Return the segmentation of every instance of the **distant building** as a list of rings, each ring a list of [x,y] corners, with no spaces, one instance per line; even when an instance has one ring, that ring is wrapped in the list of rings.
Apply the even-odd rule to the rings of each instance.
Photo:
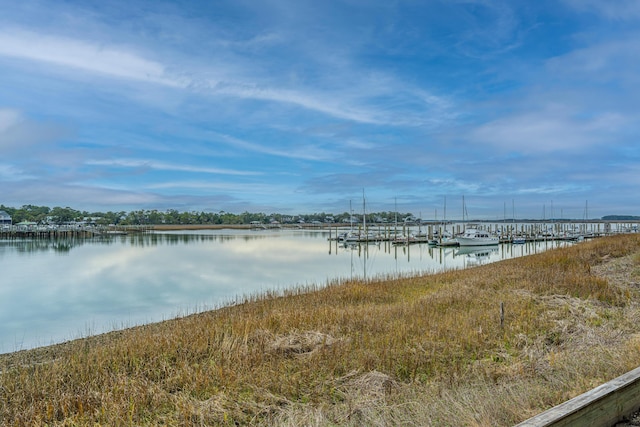
[[[0,225],[11,225],[12,223],[12,217],[4,211],[1,211],[0,209]]]
[[[405,217],[403,221],[404,221],[405,224],[409,224],[416,223],[416,218],[412,216],[407,216],[409,217]]]

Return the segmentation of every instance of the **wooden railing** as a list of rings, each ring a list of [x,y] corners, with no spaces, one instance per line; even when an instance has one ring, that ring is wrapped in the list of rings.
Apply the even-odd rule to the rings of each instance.
[[[629,417],[640,408],[640,367],[633,370],[570,400],[552,408],[517,425],[516,427],[561,427],[569,426],[581,427],[585,426],[594,427],[612,427],[617,423]]]

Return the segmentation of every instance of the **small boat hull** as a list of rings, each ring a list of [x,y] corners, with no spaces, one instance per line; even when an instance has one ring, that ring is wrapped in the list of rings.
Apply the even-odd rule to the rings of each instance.
[[[500,240],[496,237],[494,238],[473,238],[457,237],[456,240],[460,246],[483,246],[498,245]]]

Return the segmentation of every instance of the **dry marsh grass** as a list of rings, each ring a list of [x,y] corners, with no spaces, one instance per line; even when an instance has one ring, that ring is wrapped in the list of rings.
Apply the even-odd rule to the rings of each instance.
[[[595,240],[566,248],[469,269],[422,276],[367,282],[344,282],[249,298],[244,302],[218,310],[39,349],[0,356],[0,424],[5,425],[180,425],[381,426],[398,425],[505,426],[514,424],[640,365],[640,235],[625,235]],[[500,302],[505,304],[504,324],[500,323]]]

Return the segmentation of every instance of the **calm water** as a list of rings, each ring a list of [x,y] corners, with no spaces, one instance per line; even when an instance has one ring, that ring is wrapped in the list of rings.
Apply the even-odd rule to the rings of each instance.
[[[542,251],[561,243],[543,243],[520,245],[502,245],[476,253],[465,253],[458,248],[431,248],[426,245],[394,246],[385,243],[351,248],[327,241],[329,233],[297,230],[261,231],[204,230],[198,231],[126,236],[72,241],[25,240],[0,241],[0,353],[26,349],[145,323],[159,321],[220,306],[245,295],[308,284],[324,284],[336,278],[371,278],[377,275],[437,271],[449,268],[461,268]]]

